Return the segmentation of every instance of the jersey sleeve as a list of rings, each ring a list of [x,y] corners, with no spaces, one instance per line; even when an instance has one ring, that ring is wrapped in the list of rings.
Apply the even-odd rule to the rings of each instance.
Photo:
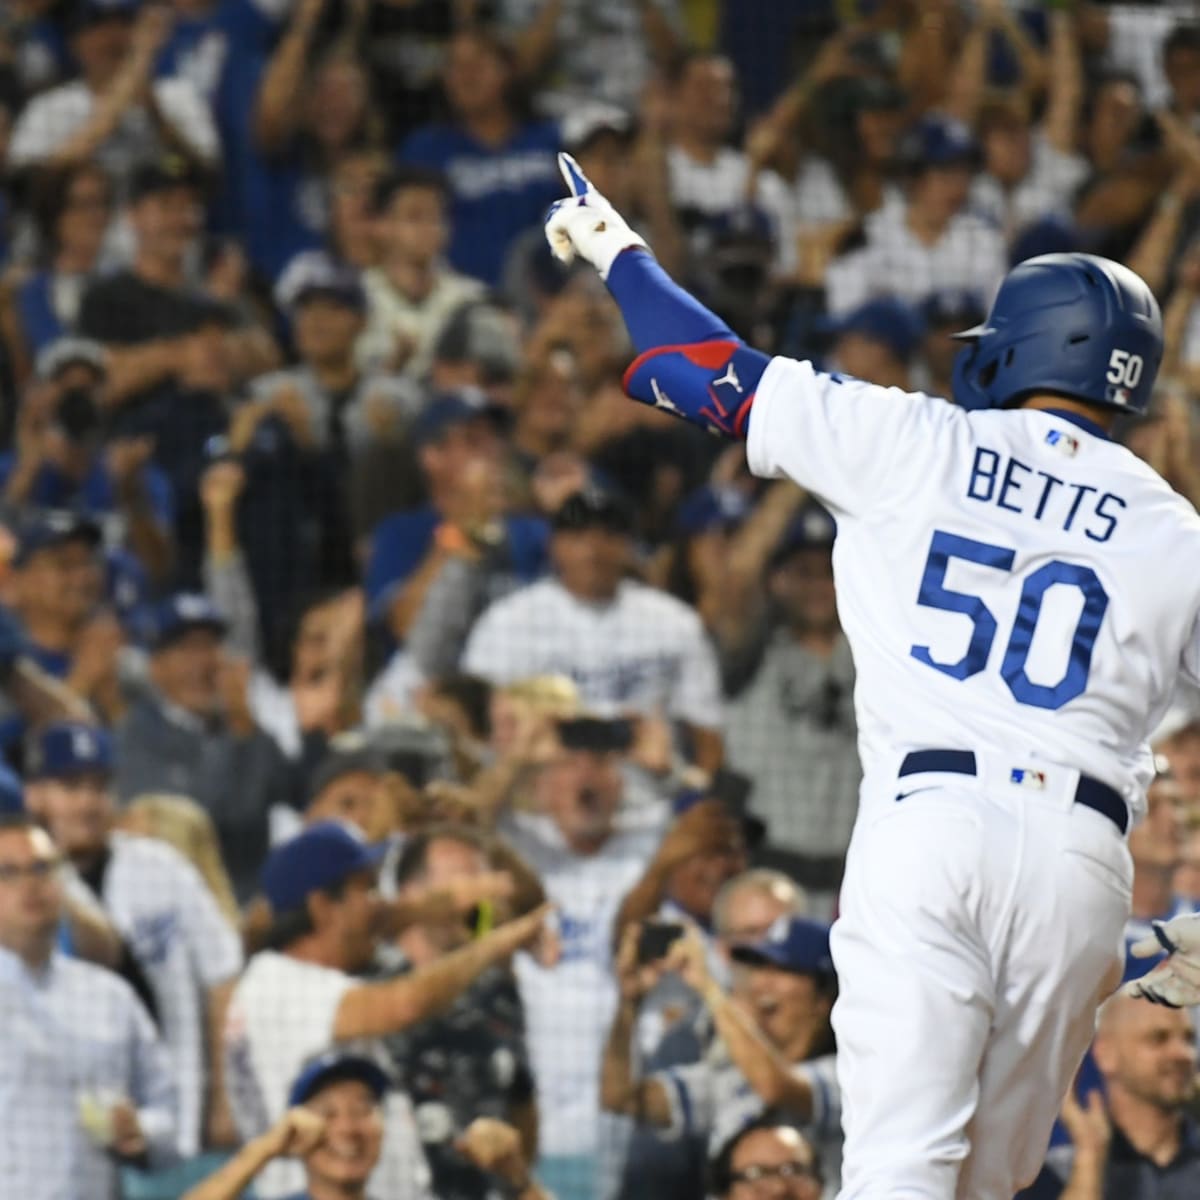
[[[898,498],[926,476],[934,454],[944,453],[946,436],[954,424],[966,418],[962,410],[947,402],[816,370],[811,363],[776,356],[762,376],[750,415],[747,454],[751,471],[762,478],[789,478],[811,492],[836,514],[859,516],[876,506]]]
[[[841,1097],[836,1074],[836,1056],[831,1054],[815,1059],[802,1062],[792,1068],[792,1076],[807,1083],[812,1090],[813,1104],[811,1127],[819,1137],[834,1136],[841,1127]]]
[[[672,716],[703,728],[714,729],[721,727],[723,714],[720,675],[715,651],[698,619],[689,613],[689,626],[683,644],[680,665],[680,673],[671,698]]]
[[[707,1060],[669,1068],[652,1076],[664,1089],[670,1112],[670,1125],[659,1133],[665,1140],[686,1136],[707,1137],[715,1119],[715,1105],[713,1069]]]
[[[237,975],[242,965],[241,942],[235,931],[222,914],[211,892],[191,863],[181,860],[178,864],[176,887],[188,950],[198,976],[204,986],[210,989],[227,982]]]
[[[131,1099],[136,1107],[139,1125],[146,1140],[151,1161],[157,1165],[164,1165],[174,1158],[176,1129],[176,1085],[171,1073],[167,1051],[159,1038],[149,1017],[131,990],[125,989],[128,1012],[132,1075],[131,1081]]]
[[[504,685],[521,676],[525,658],[523,634],[514,619],[510,602],[502,600],[485,610],[470,632],[462,658],[462,669],[470,674],[477,675],[495,684]]]

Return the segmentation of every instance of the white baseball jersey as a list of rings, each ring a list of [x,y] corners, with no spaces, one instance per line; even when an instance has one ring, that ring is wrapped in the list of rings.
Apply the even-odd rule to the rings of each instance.
[[[616,1007],[616,985],[611,966],[613,922],[622,899],[642,875],[657,846],[660,830],[615,833],[594,856],[573,854],[548,818],[519,813],[506,821],[503,830],[507,838],[537,872],[556,910],[562,946],[562,959],[553,969],[543,969],[527,956],[517,956],[514,965],[526,1013],[529,1047],[538,1089],[539,1145],[546,1155],[593,1155],[602,1143],[599,1104],[599,1077],[604,1038]]]
[[[1180,670],[1193,680],[1200,676],[1200,516],[1148,466],[1080,419],[1034,410],[967,412],[946,402],[818,372],[809,364],[776,357],[761,379],[750,420],[747,458],[756,476],[792,478],[824,501],[839,521],[834,560],[841,618],[857,665],[856,705],[864,770],[896,773],[899,753],[919,747],[996,751],[1083,771],[1117,788],[1139,813],[1152,764],[1144,740],[1166,711]]]
[[[226,1084],[235,1123],[244,1140],[260,1135],[284,1115],[294,1081],[309,1060],[334,1046],[334,1029],[341,999],[361,981],[343,972],[270,950],[254,954],[235,988],[226,1017],[225,1038]],[[371,1193],[403,1200],[428,1200],[430,1175],[406,1093],[392,1089],[384,1100],[385,1137],[380,1160],[371,1178]],[[273,1160],[255,1179],[254,1191],[263,1200],[273,1200],[302,1191],[306,1174],[297,1158]],[[371,1053],[382,1050],[379,1042],[348,1044]]]
[[[109,837],[110,860],[104,874],[101,900],[144,974],[154,994],[163,1038],[178,1085],[177,1133],[181,1155],[195,1155],[200,1148],[207,1078],[207,991],[234,978],[242,966],[241,942],[194,866],[172,847],[156,840],[117,832]]]
[[[558,581],[550,578],[521,589],[489,606],[470,635],[463,659],[463,669],[502,684],[546,674],[567,675],[577,683],[585,705],[609,712],[660,713],[706,728],[719,728],[722,718],[720,681],[715,654],[697,614],[690,607],[661,591],[633,581],[622,582],[611,604],[589,603],[576,598]]]

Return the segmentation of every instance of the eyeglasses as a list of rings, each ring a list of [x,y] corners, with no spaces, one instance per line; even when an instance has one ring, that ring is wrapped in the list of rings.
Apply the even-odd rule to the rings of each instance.
[[[763,1181],[776,1179],[806,1181],[819,1181],[819,1176],[815,1167],[809,1164],[789,1162],[772,1165],[761,1165],[753,1164],[731,1175],[732,1182],[753,1185]]]
[[[57,874],[63,863],[61,856],[49,859],[41,859],[29,864],[0,863],[0,884],[15,883],[25,878],[43,880],[51,878]]]

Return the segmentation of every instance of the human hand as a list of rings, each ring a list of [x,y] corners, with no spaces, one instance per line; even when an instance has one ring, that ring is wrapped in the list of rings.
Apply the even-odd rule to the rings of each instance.
[[[200,494],[203,506],[208,514],[226,513],[233,509],[245,486],[246,478],[244,469],[241,464],[231,460],[224,460],[215,463],[206,469],[200,480]]]
[[[270,396],[268,401],[271,411],[283,421],[296,444],[302,449],[313,448],[317,440],[310,410],[298,387],[290,383],[284,383],[275,389]]]
[[[1104,1158],[1107,1154],[1111,1138],[1112,1129],[1101,1093],[1097,1090],[1090,1091],[1086,1098],[1086,1107],[1081,1106],[1072,1087],[1065,1098],[1060,1113],[1060,1117],[1078,1154],[1086,1154],[1096,1159]]]
[[[134,1159],[142,1157],[147,1152],[147,1142],[141,1129],[136,1110],[128,1100],[121,1100],[114,1103],[109,1111],[111,1126],[111,1149],[120,1157]]]
[[[594,189],[573,158],[564,152],[558,155],[559,167],[570,193],[567,198],[555,202],[548,212],[545,225],[547,238],[553,255],[566,265],[570,265],[578,255],[593,265],[605,279],[614,261],[624,249],[635,248],[648,249],[645,240],[633,230],[607,199]]]
[[[676,974],[692,989],[702,995],[713,981],[709,970],[706,951],[698,933],[694,927],[687,927],[684,936],[673,943],[663,962],[666,970]]]
[[[741,844],[742,835],[740,826],[720,800],[703,800],[689,807],[670,827],[664,837],[654,858],[655,870],[666,875],[676,867],[696,856],[723,851]]]
[[[475,1119],[467,1129],[455,1142],[455,1148],[481,1170],[501,1176],[511,1188],[522,1188],[529,1177],[518,1130],[496,1118],[480,1117]]]
[[[301,1107],[293,1107],[264,1135],[264,1144],[272,1158],[285,1157],[304,1157],[317,1147],[325,1137],[326,1123],[322,1117],[308,1109]]]
[[[118,493],[124,493],[135,487],[140,481],[141,472],[150,460],[154,450],[154,439],[148,436],[115,439],[110,443],[106,451],[106,465]]]
[[[110,612],[103,612],[90,620],[84,628],[75,647],[68,683],[77,694],[85,698],[91,697],[103,683],[116,679],[119,652],[125,640],[120,624]]]
[[[1164,922],[1154,921],[1152,934],[1133,944],[1129,951],[1136,958],[1152,957],[1166,951],[1166,957],[1143,977],[1126,983],[1121,989],[1122,994],[1176,1008],[1200,1005],[1200,914],[1186,914]]]
[[[249,692],[251,665],[243,658],[227,654],[222,657],[219,676],[219,685],[225,719],[231,731],[238,736],[248,736],[257,728],[250,705]]]
[[[649,963],[639,963],[637,950],[642,928],[641,923],[634,922],[627,926],[622,933],[614,966],[620,994],[625,1004],[635,1004],[655,988],[668,971],[669,957]]]

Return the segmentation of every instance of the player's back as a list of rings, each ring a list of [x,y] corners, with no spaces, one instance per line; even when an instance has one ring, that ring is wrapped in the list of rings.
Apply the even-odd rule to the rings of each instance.
[[[993,750],[1075,767],[1118,787],[1137,808],[1146,780],[1145,738],[1169,703],[1181,662],[1197,668],[1196,626],[1200,600],[1200,517],[1147,466],[1092,425],[1062,413],[1030,410],[965,412],[946,403],[815,373],[809,365],[776,360],[760,386],[751,423],[750,462],[758,474],[789,474],[831,506],[840,523],[834,557],[840,616],[855,654],[860,740],[865,770],[900,750],[924,747]]]

